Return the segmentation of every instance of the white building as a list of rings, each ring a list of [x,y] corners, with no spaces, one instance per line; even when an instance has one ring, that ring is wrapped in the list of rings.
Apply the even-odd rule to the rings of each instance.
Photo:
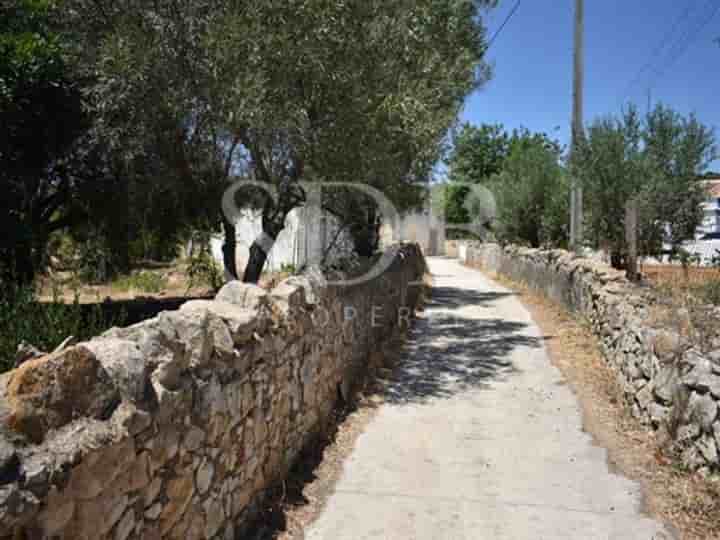
[[[702,224],[698,229],[696,235],[696,240],[701,240],[707,235],[718,235],[720,238],[720,178],[716,179],[710,179],[702,181],[708,195],[708,197],[702,206],[704,215]]]
[[[689,253],[697,256],[700,264],[709,264],[720,252],[720,178],[712,178],[701,181],[707,192],[707,199],[702,203],[703,219],[695,234],[695,238],[683,243],[682,247]],[[670,261],[668,255],[664,255],[658,262],[647,258],[646,263],[669,263],[678,261]],[[666,245],[665,249],[669,252],[670,246]]]
[[[326,251],[329,251],[328,260],[344,257],[352,251],[352,241],[348,233],[342,231],[338,232],[339,227],[337,221],[334,217],[322,212],[311,212],[306,206],[290,211],[286,219],[286,225],[277,238],[268,256],[264,270],[279,271],[288,266],[298,268],[310,262],[321,262]],[[236,222],[236,260],[238,271],[242,272],[248,262],[250,246],[262,233],[261,216],[260,212],[246,211]],[[211,240],[211,247],[214,258],[222,265],[223,261],[222,247],[224,242],[223,235],[218,235]]]
[[[433,213],[432,207],[429,203],[424,210],[402,215],[392,222],[383,224],[381,231],[381,244],[385,246],[398,241],[416,243],[420,246],[425,256],[445,255],[445,242],[446,238],[444,222]]]
[[[308,207],[301,207],[292,211],[286,219],[286,225],[277,238],[267,259],[265,270],[272,271],[279,271],[288,266],[299,268],[309,263],[320,263],[327,252],[328,256],[327,261],[337,260],[351,255],[353,251],[353,242],[349,233],[340,229],[337,219],[327,213],[310,211]],[[418,243],[426,255],[444,255],[445,237],[445,226],[429,209],[400,216],[392,222],[384,223],[381,229],[381,246],[385,247],[398,242],[409,242]],[[242,272],[248,261],[250,247],[262,232],[260,212],[246,211],[236,222],[236,259],[238,271]],[[222,234],[211,239],[212,254],[219,264],[223,264],[222,248],[224,241]]]

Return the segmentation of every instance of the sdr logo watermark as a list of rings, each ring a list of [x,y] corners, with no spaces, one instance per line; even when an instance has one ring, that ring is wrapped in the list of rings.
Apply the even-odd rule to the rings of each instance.
[[[422,210],[400,212],[390,198],[377,188],[363,183],[351,182],[298,182],[292,185],[292,196],[297,201],[292,208],[304,208],[306,217],[324,219],[323,192],[331,191],[335,197],[339,192],[352,199],[354,193],[372,202],[384,225],[389,227],[393,245],[417,239],[417,227],[433,228],[443,239],[449,230],[467,233],[479,239],[483,239],[496,221],[497,206],[493,193],[483,186],[456,182],[432,185],[426,189],[425,206]],[[283,192],[271,183],[245,179],[234,182],[225,192],[222,199],[222,209],[225,217],[229,222],[237,224],[249,209],[258,209],[257,200],[262,200],[265,208],[279,208],[287,204],[288,188],[283,186]],[[318,263],[313,265],[328,285],[356,285],[379,277],[389,268],[397,254],[397,250],[386,248],[373,264],[360,276],[340,280],[327,277]],[[263,230],[251,240],[268,256],[277,244],[277,239]],[[471,221],[466,223],[451,223],[446,218],[446,210],[450,204],[464,208]],[[403,221],[412,220],[415,234],[413,239],[403,237]],[[317,230],[304,229],[303,234],[318,234]],[[338,227],[343,228],[341,217],[336,219]],[[239,234],[251,232],[238,229]],[[320,261],[307,261],[313,264]]]

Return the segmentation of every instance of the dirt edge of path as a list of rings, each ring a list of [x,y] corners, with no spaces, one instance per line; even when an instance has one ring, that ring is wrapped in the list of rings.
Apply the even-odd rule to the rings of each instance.
[[[482,272],[485,276],[515,292],[545,337],[545,345],[552,363],[560,370],[581,405],[584,429],[593,437],[596,444],[607,450],[610,469],[640,483],[644,494],[644,511],[674,528],[678,537],[683,540],[720,539],[720,479],[709,480],[683,470],[675,456],[666,451],[656,434],[642,425],[631,416],[620,385],[612,367],[604,361],[597,340],[586,323],[572,316],[566,309],[535,290],[499,275]]]

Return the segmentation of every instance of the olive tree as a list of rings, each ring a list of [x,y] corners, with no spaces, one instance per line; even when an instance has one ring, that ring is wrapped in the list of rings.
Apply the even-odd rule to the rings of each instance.
[[[700,179],[706,168],[716,158],[715,137],[713,131],[704,125],[693,115],[685,117],[660,103],[642,119],[634,106],[628,107],[621,117],[604,117],[591,124],[573,157],[573,170],[584,186],[588,239],[594,246],[608,250],[614,265],[622,266],[626,250],[625,229],[625,205],[631,199],[637,200],[639,212],[639,246],[642,255],[658,255],[665,249],[677,249],[682,242],[692,238],[702,219],[701,204],[706,197]]]

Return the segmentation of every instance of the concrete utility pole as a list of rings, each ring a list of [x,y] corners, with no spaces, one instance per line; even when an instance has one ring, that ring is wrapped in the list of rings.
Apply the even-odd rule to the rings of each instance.
[[[575,152],[583,136],[583,103],[584,63],[584,0],[576,0],[575,15],[574,58],[573,105],[572,122],[572,131],[571,152]],[[582,248],[583,230],[583,202],[582,187],[578,178],[574,178],[571,191],[570,244],[573,250],[578,251]]]

